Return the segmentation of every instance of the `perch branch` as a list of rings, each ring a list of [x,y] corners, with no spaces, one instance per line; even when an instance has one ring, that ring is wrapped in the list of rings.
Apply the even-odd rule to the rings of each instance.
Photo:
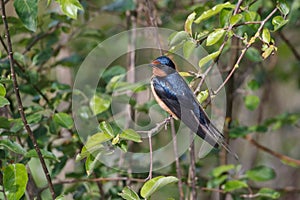
[[[15,72],[14,65],[15,61],[14,61],[12,45],[10,35],[9,29],[6,17],[5,4],[4,0],[1,0],[2,16],[5,32],[7,40],[7,46],[8,54],[10,62],[11,77],[12,77],[14,91],[15,93],[18,106],[18,110],[25,128],[29,136],[33,143],[33,145],[36,151],[42,166],[45,175],[47,180],[51,195],[53,200],[55,199],[55,194],[54,189],[51,178],[44,159],[33,133],[27,121],[26,115],[25,114],[23,105],[19,90],[17,79]]]

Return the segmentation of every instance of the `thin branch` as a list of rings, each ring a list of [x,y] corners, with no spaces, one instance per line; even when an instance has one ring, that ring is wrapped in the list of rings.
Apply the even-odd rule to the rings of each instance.
[[[146,5],[148,9],[148,16],[150,20],[151,26],[152,26],[156,29],[155,30],[154,32],[158,47],[160,51],[160,54],[163,55],[162,45],[161,45],[159,37],[157,28],[158,26],[156,19],[155,15],[154,17],[153,6],[153,1],[150,2],[150,0],[144,0],[146,1]]]
[[[126,177],[109,177],[105,178],[98,178],[82,179],[76,179],[64,180],[52,183],[55,185],[67,184],[71,184],[83,182],[99,182],[116,181],[125,181],[129,180],[133,182],[141,182],[141,183],[145,182],[145,179],[132,178]]]
[[[147,131],[135,131],[138,133],[143,134],[152,135],[157,132],[161,130],[160,129],[170,122],[171,117],[169,117],[165,118],[162,122],[158,123],[157,123],[155,127]]]
[[[178,152],[177,143],[176,133],[175,128],[174,120],[175,119],[171,118],[171,129],[173,141],[173,147],[175,159],[176,167],[176,171],[178,180],[178,184],[179,194],[180,200],[184,200],[184,194],[183,190],[182,177],[180,167]]]
[[[3,46],[5,51],[8,52],[7,46],[6,45],[1,35],[0,36],[0,41],[2,45]]]
[[[239,66],[240,63],[246,52],[259,36],[266,22],[274,15],[277,10],[277,6],[276,8],[274,8],[272,12],[261,22],[261,24],[256,33],[250,40],[246,46],[242,51],[242,52],[239,57],[228,76],[227,76],[225,80],[219,87],[215,92],[214,90],[214,94],[216,94],[222,89],[232,76],[235,71]]]
[[[293,45],[287,37],[286,39],[286,37],[280,30],[278,33],[281,38],[287,45],[291,50],[294,55],[299,62],[300,60],[300,55],[296,49]]]
[[[197,194],[196,181],[196,177],[195,160],[195,150],[194,139],[194,135],[191,131],[190,134],[190,140],[191,144],[189,148],[190,156],[189,176],[189,181],[191,184],[191,190],[192,190],[191,194],[190,199],[197,199]]]
[[[56,31],[56,30],[60,28],[60,23],[57,24],[57,25],[50,28],[49,31],[36,36],[37,37],[33,38],[32,42],[27,45],[25,49],[22,53],[23,54],[25,54],[30,51],[33,46],[39,41],[44,38],[50,35]]]
[[[165,118],[165,120],[159,123],[157,123],[157,125],[153,128],[147,131],[137,131],[138,133],[147,134],[149,142],[150,161],[149,173],[147,178],[145,180],[153,179],[152,178],[153,162],[153,157],[152,140],[152,135],[160,130],[163,126],[167,125],[170,121],[171,117],[167,117],[169,118]]]
[[[150,159],[149,173],[147,178],[144,180],[148,180],[152,179],[153,163],[153,155],[152,140],[152,134],[148,134],[149,145]]]
[[[43,169],[45,175],[47,179],[48,184],[52,199],[55,199],[55,194],[54,189],[51,178],[44,159],[39,147],[38,146],[36,139],[27,121],[19,90],[17,79],[15,72],[14,65],[15,61],[14,61],[12,45],[10,36],[9,29],[6,17],[5,5],[4,0],[1,0],[2,14],[2,18],[4,26],[6,36],[7,40],[7,44],[8,54],[10,62],[11,77],[12,77],[14,91],[15,93],[18,106],[18,110],[25,128],[30,138],[37,153]]]
[[[212,69],[215,64],[218,60],[224,49],[225,45],[227,42],[229,38],[229,34],[232,29],[233,29],[234,25],[230,25],[227,30],[227,32],[226,34],[223,42],[219,48],[219,56],[217,56],[206,70],[202,75],[202,79],[201,80],[197,86],[194,93],[195,93],[196,96],[200,91],[201,87],[205,80],[208,74]],[[243,0],[239,0],[233,13],[233,15],[237,14],[237,13],[239,10],[241,4]]]
[[[47,103],[48,105],[50,102],[46,95],[44,95],[42,91],[34,84],[30,83],[29,77],[27,76],[25,68],[17,61],[15,59],[14,62],[19,69],[24,73],[24,76],[25,78],[28,82],[33,88]],[[9,52],[5,43],[4,42],[2,37],[0,35],[0,41],[2,45],[9,56]]]
[[[204,187],[202,188],[201,189],[201,190],[206,191],[211,191],[221,193],[227,193],[223,190],[212,188],[208,188]]]
[[[300,166],[300,160],[295,159],[279,153],[272,150],[260,144],[249,135],[247,135],[246,137],[246,141],[247,139],[248,141],[259,149],[270,154],[271,155],[287,163],[292,164],[299,166]]]

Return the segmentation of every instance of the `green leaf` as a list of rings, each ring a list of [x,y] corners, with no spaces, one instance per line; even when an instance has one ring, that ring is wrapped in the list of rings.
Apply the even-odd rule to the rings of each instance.
[[[35,114],[32,114],[28,116],[27,117],[28,124],[34,124],[39,123],[42,119],[43,115],[42,117],[42,114],[38,113],[33,113]]]
[[[146,199],[149,197],[158,190],[168,184],[174,183],[178,181],[179,180],[175,177],[171,176],[166,177],[162,176],[159,176],[152,179],[151,179],[145,183],[141,189],[141,196]]]
[[[252,90],[256,90],[260,88],[260,86],[261,86],[259,82],[254,79],[253,79],[247,83],[248,88]]]
[[[245,13],[245,17],[244,15],[245,21],[253,21],[260,20],[260,17],[257,12],[252,11],[248,11],[246,12]]]
[[[230,137],[232,138],[236,138],[243,137],[248,134],[252,132],[247,128],[249,127],[245,126],[239,126],[237,127],[231,128],[229,134],[230,132]]]
[[[10,103],[5,97],[1,96],[0,97],[0,108],[6,106],[4,105],[9,105]]]
[[[277,7],[281,13],[285,16],[289,13],[290,9],[286,1],[287,0],[279,0],[277,6]]]
[[[203,90],[205,91],[201,91],[197,96],[197,100],[201,103],[200,104],[204,102],[209,96],[209,91],[207,90]]]
[[[126,129],[120,134],[120,138],[133,141],[136,142],[142,142],[141,137],[137,132],[132,129]]]
[[[199,61],[199,67],[201,67],[208,63],[208,62],[212,61],[219,56],[220,52],[221,51],[217,51],[215,52],[210,54],[206,56]]]
[[[116,137],[114,137],[112,141],[112,145],[115,145],[119,143],[120,141],[120,134],[117,134]]]
[[[123,12],[129,10],[134,10],[136,9],[136,5],[134,0],[115,0],[114,2],[108,5],[102,7],[102,10],[109,11],[119,11]]]
[[[10,127],[10,121],[5,117],[1,117],[0,115],[0,128],[7,129],[11,128]]]
[[[191,37],[192,35],[192,25],[194,21],[196,14],[195,12],[194,12],[190,14],[187,18],[185,22],[185,27],[184,25],[185,29],[185,33],[186,31]]]
[[[77,0],[56,0],[60,5],[61,9],[65,15],[66,15],[71,18],[75,19],[77,18],[77,14],[78,10],[83,10],[83,8],[79,1]]]
[[[124,189],[123,187],[122,193],[118,193],[118,195],[122,197],[123,199],[128,200],[140,200],[140,199],[136,192],[128,187],[127,185]]]
[[[82,149],[81,152],[76,158],[77,161],[82,159],[93,153],[97,152],[98,151],[102,151],[103,149],[103,145],[100,145],[103,143],[108,141],[112,139],[113,137],[106,133],[102,132],[99,132],[89,137],[85,145]]]
[[[18,52],[14,52],[13,56],[15,57],[13,58],[21,64],[24,65],[26,65],[26,59],[24,54],[23,56],[23,54]]]
[[[224,186],[224,190],[225,192],[229,192],[239,189],[243,188],[247,188],[248,187],[247,183],[244,182],[239,180],[230,180],[226,182]]]
[[[216,29],[216,30],[209,34],[207,39],[206,44],[208,46],[210,46],[218,42],[223,36],[226,31],[223,29]]]
[[[260,102],[260,100],[258,96],[252,95],[248,95],[244,97],[244,103],[246,107],[250,110],[255,110],[258,106]]]
[[[265,166],[258,166],[252,169],[247,171],[246,174],[248,178],[254,181],[266,181],[274,179],[276,177],[276,173],[275,172],[272,168]]]
[[[3,139],[1,140],[0,141],[0,146],[4,146],[5,147],[9,150],[15,153],[23,155],[27,152],[26,151],[22,146],[17,143],[15,143],[15,142],[8,139]]]
[[[243,18],[242,14],[237,14],[235,15],[230,18],[230,23],[232,26],[236,24]]]
[[[262,54],[263,59],[265,59],[269,57],[273,52],[277,50],[277,48],[273,45],[268,46],[265,50],[264,48],[264,52]]]
[[[3,84],[0,83],[0,96],[3,97],[6,95],[6,90]]]
[[[188,59],[196,47],[196,44],[191,40],[186,41],[183,45],[183,54],[185,59]]]
[[[38,0],[14,0],[14,7],[19,17],[19,18],[27,29],[32,31],[35,32],[37,27],[37,22],[38,4]]]
[[[234,169],[234,165],[230,164],[231,165],[224,165],[217,167],[213,169],[212,174],[214,177],[218,177],[224,173]]]
[[[280,197],[280,193],[272,189],[268,188],[261,188],[258,192],[257,194],[261,197],[265,197],[273,199],[278,199]]]
[[[200,22],[209,18],[213,16],[218,14],[221,10],[225,8],[229,8],[234,9],[232,8],[236,7],[228,2],[221,4],[219,4],[208,10],[203,12],[194,22],[195,23],[200,23]]]
[[[189,34],[185,31],[180,31],[176,33],[175,34],[175,35],[170,38],[170,42],[169,45],[170,47],[175,46],[183,42],[184,41],[185,41],[189,38]]]
[[[112,137],[114,137],[115,136],[112,128],[109,123],[108,123],[104,121],[103,121],[99,124],[99,128],[105,133],[111,136]]]
[[[214,178],[209,180],[207,183],[207,187],[210,188],[215,188],[216,186],[220,186],[222,184],[228,179],[228,175],[224,174],[226,175],[224,175],[217,177]]]
[[[274,30],[272,31],[276,31],[286,24],[288,21],[289,20],[285,20],[282,16],[276,16],[272,19],[272,23],[274,27]]]
[[[220,12],[219,16],[220,26],[223,27],[228,26],[232,13],[232,10],[230,9],[224,9]]]
[[[101,152],[99,152],[95,158],[93,155],[89,154],[91,155],[88,155],[88,156],[85,163],[85,167],[87,175],[89,176],[93,173],[94,169],[98,167],[100,163],[99,161],[100,155],[101,157]]]
[[[40,149],[40,150],[42,154],[43,158],[56,161],[58,162],[59,161],[55,155],[53,153],[43,149]],[[28,151],[25,155],[25,157],[30,158],[31,158],[33,157],[38,158],[38,155],[36,151],[34,150],[36,149],[32,149]]]
[[[71,116],[66,113],[61,113],[63,112],[54,114],[53,118],[54,122],[64,128],[71,129],[73,126],[73,120]]]
[[[25,165],[18,163],[16,164],[12,164],[5,167],[3,171],[3,185],[5,189],[5,194],[8,200],[19,200],[24,195],[26,187],[28,181],[28,177]]]
[[[271,38],[269,30],[270,29],[264,28],[262,32],[262,39],[264,42],[269,44],[271,40]]]
[[[53,51],[51,48],[46,48],[39,52],[34,56],[32,61],[33,65],[36,65],[37,66],[42,64],[49,60],[51,58]]]
[[[260,53],[256,48],[252,47],[251,47],[246,51],[245,55],[247,59],[248,58],[250,61],[255,62],[260,62],[262,61],[262,57]]]
[[[97,94],[95,94],[90,101],[90,107],[92,110],[94,114],[95,115],[99,114],[107,110],[110,106],[111,102],[110,98],[106,97],[107,96],[101,95],[101,96]]]

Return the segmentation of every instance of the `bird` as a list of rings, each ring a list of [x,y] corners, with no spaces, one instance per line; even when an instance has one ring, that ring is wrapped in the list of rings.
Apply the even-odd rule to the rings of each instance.
[[[225,141],[224,135],[221,133],[211,121],[206,113],[198,101],[194,93],[188,85],[184,79],[177,71],[174,62],[167,56],[164,55],[157,58],[151,62],[150,66],[152,67],[151,88],[154,97],[157,102],[161,108],[170,114],[173,118],[177,120],[181,120],[191,131],[195,133],[201,138],[215,148],[217,148],[221,145],[225,149],[238,160],[238,156],[231,150],[229,146]]]

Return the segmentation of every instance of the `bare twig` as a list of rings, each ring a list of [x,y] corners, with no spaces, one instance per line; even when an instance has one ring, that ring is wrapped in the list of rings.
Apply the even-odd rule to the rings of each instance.
[[[137,131],[138,133],[147,134],[149,142],[150,161],[149,172],[148,176],[145,180],[153,179],[152,178],[153,162],[153,157],[152,140],[152,135],[157,132],[164,126],[170,122],[171,117],[167,117],[169,118],[165,118],[165,120],[159,123],[157,123],[157,125],[153,128],[147,131]]]
[[[240,63],[246,52],[255,41],[260,35],[261,32],[266,22],[274,15],[277,10],[277,6],[276,8],[274,8],[272,12],[261,22],[260,26],[257,31],[256,33],[250,40],[246,46],[242,51],[242,52],[239,57],[228,76],[226,78],[224,82],[219,86],[217,90],[214,91],[214,94],[216,94],[222,89],[232,76],[235,71],[239,66]]]
[[[60,181],[57,181],[52,184],[55,185],[72,184],[74,184],[84,182],[99,182],[116,181],[126,181],[130,180],[132,182],[137,182],[144,183],[145,181],[145,179],[132,178],[126,177],[102,177],[100,178],[94,178],[76,179],[68,179]],[[47,189],[45,186],[43,189],[42,187],[39,193],[40,193],[46,189]]]
[[[18,106],[18,110],[25,128],[29,136],[33,143],[33,145],[37,153],[43,169],[45,175],[47,180],[49,189],[53,200],[54,198],[55,200],[55,194],[54,189],[51,178],[44,159],[33,133],[27,121],[23,106],[22,101],[19,90],[17,79],[15,72],[14,65],[15,61],[14,61],[12,45],[10,37],[9,29],[8,24],[6,18],[5,4],[4,0],[1,0],[2,16],[5,32],[7,40],[7,46],[10,63],[11,76],[13,81],[13,86]]]
[[[178,181],[178,186],[180,198],[180,200],[183,200],[184,198],[183,186],[182,181],[182,177],[180,167],[178,152],[177,143],[176,133],[175,128],[174,120],[175,119],[171,118],[171,129],[173,141],[174,157],[175,155],[176,170]]]
[[[145,179],[132,178],[126,177],[107,177],[105,178],[101,177],[103,178],[98,178],[82,179],[74,179],[58,181],[53,183],[55,185],[68,184],[72,184],[82,182],[98,182],[115,181],[125,181],[129,180],[133,182],[141,182],[141,183],[145,182]]]
[[[211,191],[221,193],[227,193],[223,190],[213,188],[209,188],[203,187],[204,188],[200,188],[204,191]]]
[[[169,117],[165,118],[162,122],[158,123],[157,123],[155,127],[149,130],[145,131],[135,131],[141,134],[153,135],[155,133],[159,131],[160,131],[160,129],[170,122],[171,117]]]
[[[160,42],[160,41],[157,28],[158,26],[156,19],[155,15],[154,17],[153,5],[153,1],[149,0],[144,0],[146,1],[146,5],[148,9],[148,16],[150,20],[151,26],[152,26],[156,29],[155,30],[154,32],[158,47],[160,51],[160,54],[163,55],[163,51],[162,46]]]
[[[191,184],[191,194],[190,199],[197,199],[197,194],[196,181],[196,177],[195,160],[195,150],[194,139],[194,135],[191,131],[190,134],[190,140],[191,144],[189,148],[190,156],[189,176],[189,180]]]
[[[31,43],[28,44],[25,49],[22,53],[23,54],[25,54],[30,51],[33,46],[39,41],[44,38],[50,35],[56,31],[56,30],[60,28],[60,23],[57,24],[57,25],[50,28],[49,31],[36,36],[31,42]]]
[[[294,46],[286,36],[280,31],[278,33],[281,38],[288,46],[291,50],[294,55],[299,62],[300,60],[300,55]]]
[[[153,163],[153,156],[152,141],[152,134],[148,134],[149,145],[150,159],[149,173],[147,178],[144,180],[148,180],[152,179]]]
[[[292,164],[299,166],[300,166],[300,160],[295,159],[279,153],[272,150],[260,144],[249,135],[247,135],[246,137],[246,141],[247,139],[248,141],[259,149],[270,154],[271,155],[287,163]]]

